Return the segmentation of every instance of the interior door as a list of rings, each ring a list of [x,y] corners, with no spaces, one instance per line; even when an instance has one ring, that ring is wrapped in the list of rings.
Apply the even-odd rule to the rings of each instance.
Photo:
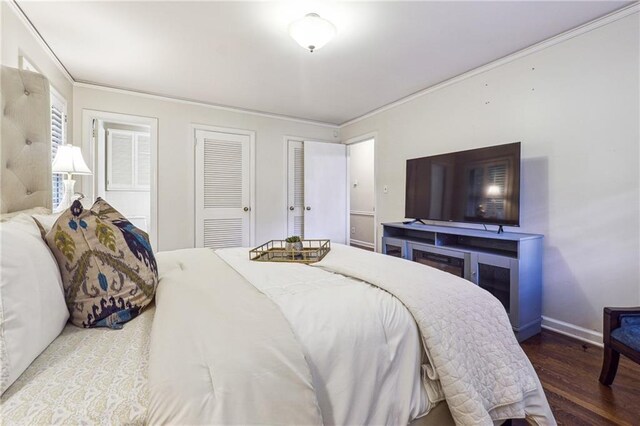
[[[287,234],[290,236],[295,235],[304,238],[304,147],[302,141],[288,140],[288,156],[287,203]]]
[[[220,248],[227,247],[247,247],[252,244],[251,237],[252,212],[251,207],[251,183],[253,170],[251,170],[252,141],[250,135],[201,130],[196,130],[196,173],[195,177],[196,189],[196,234],[195,239],[196,247]]]
[[[304,239],[329,239],[333,242],[345,244],[346,240],[347,210],[347,168],[346,145],[305,141],[304,146],[304,201],[305,205],[304,218]]]

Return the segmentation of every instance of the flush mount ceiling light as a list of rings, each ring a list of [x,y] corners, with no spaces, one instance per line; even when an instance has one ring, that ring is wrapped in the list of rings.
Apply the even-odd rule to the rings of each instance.
[[[315,50],[319,49],[329,42],[336,35],[336,28],[332,23],[327,20],[322,18],[316,13],[309,13],[304,17],[291,23],[289,29],[290,36],[300,45],[311,52]]]

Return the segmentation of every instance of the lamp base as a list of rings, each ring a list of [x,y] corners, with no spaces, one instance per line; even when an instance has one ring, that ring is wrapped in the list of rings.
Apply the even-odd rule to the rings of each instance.
[[[75,180],[71,179],[63,179],[64,191],[63,198],[58,206],[55,210],[55,213],[61,212],[65,210],[70,207],[73,201],[74,193]]]

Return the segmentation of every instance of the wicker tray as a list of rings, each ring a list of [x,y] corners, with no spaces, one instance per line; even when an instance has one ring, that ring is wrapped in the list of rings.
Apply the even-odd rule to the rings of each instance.
[[[283,240],[272,240],[264,244],[249,251],[250,260],[272,262],[288,262],[309,264],[317,262],[323,259],[326,254],[330,251],[330,240],[302,240],[303,247],[301,251],[286,250],[286,242]]]

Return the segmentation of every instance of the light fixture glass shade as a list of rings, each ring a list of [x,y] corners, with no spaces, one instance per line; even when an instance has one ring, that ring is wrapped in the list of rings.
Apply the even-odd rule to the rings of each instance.
[[[322,18],[316,13],[309,13],[304,17],[291,23],[289,29],[289,34],[298,44],[312,52],[322,47],[330,41],[336,34],[336,28],[332,23],[327,20]]]
[[[66,144],[68,145],[60,145],[57,150],[52,166],[52,173],[65,173],[83,175],[91,175],[92,173],[82,157],[82,153],[80,147]]]

